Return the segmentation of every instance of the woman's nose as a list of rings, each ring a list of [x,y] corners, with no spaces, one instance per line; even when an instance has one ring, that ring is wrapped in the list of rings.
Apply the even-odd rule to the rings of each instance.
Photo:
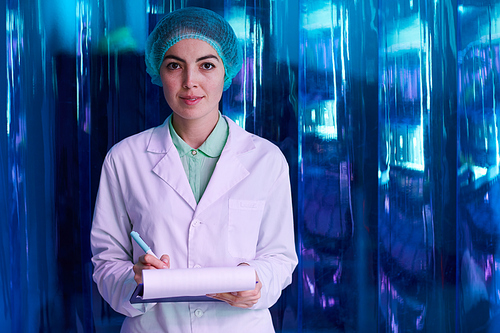
[[[198,83],[198,76],[196,70],[191,68],[187,68],[184,73],[184,80],[183,84],[184,88],[188,89],[192,88],[197,87]]]

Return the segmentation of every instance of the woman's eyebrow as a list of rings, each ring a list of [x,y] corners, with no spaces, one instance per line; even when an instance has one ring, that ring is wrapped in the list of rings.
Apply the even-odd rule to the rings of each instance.
[[[209,59],[215,59],[218,61],[220,61],[218,57],[214,55],[210,54],[196,59],[196,62],[198,62]],[[187,62],[183,59],[174,55],[165,55],[164,60],[167,59],[173,59],[184,63]]]
[[[172,59],[176,60],[180,62],[184,62],[185,63],[186,61],[179,57],[172,55],[165,55],[164,57],[164,61],[166,59]]]
[[[198,62],[209,59],[217,59],[215,60],[219,61],[219,58],[217,56],[210,54],[211,55],[204,56],[197,59],[196,62]]]

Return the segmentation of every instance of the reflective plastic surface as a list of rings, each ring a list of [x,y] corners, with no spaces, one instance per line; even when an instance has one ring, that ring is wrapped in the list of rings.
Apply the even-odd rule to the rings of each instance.
[[[301,312],[299,327],[306,332],[361,332],[374,330],[377,323],[376,259],[377,239],[377,205],[376,140],[366,138],[376,136],[377,110],[377,51],[376,10],[367,3],[347,1],[301,1],[300,11],[299,98],[299,156],[298,218],[301,260],[299,271],[300,308]],[[372,18],[365,23],[366,16]]]
[[[54,176],[53,151],[50,144],[53,118],[50,100],[46,99],[50,72],[43,62],[49,51],[45,48],[46,36],[44,31],[41,27],[39,17],[30,14],[39,12],[40,7],[36,4],[29,10],[16,1],[8,1],[6,7],[6,44],[6,76],[3,77],[6,94],[5,104],[2,108],[6,127],[2,127],[2,152],[2,168],[6,168],[2,182],[2,205],[6,204],[5,214],[2,218],[2,308],[7,320],[3,326],[13,331],[26,332],[39,330],[41,323],[50,321],[55,314],[49,310],[49,306],[57,301],[57,267],[54,259],[57,247],[57,239],[54,233],[53,180]],[[37,320],[24,320],[20,318],[37,318]]]
[[[500,1],[486,1],[482,7],[471,1],[461,1],[458,8],[459,27],[458,52],[458,173],[457,181],[458,195],[458,241],[457,259],[459,270],[458,280],[460,325],[464,333],[479,327],[485,332],[496,332],[500,330],[500,259],[499,237],[500,233],[500,190],[498,176],[500,162],[498,120],[499,107],[497,103],[500,65]]]
[[[379,153],[379,249],[378,276],[379,282],[380,330],[390,332],[404,331],[413,332],[455,332],[456,289],[455,229],[456,184],[456,150],[454,137],[456,132],[456,32],[456,8],[450,2],[402,1],[393,7],[391,1],[380,1],[379,93]]]
[[[1,272],[0,327],[7,332],[119,332],[122,318],[101,299],[92,280],[89,241],[92,212],[103,158],[110,147],[123,138],[161,123],[170,112],[159,87],[152,85],[146,74],[143,54],[145,38],[165,12],[188,6],[208,7],[221,14],[232,24],[244,47],[245,59],[242,70],[224,95],[220,110],[248,130],[271,140],[282,149],[290,165],[300,263],[294,274],[294,281],[271,311],[277,332],[493,332],[500,331],[498,239],[500,225],[498,171],[500,155],[496,97],[500,67],[499,51],[500,1],[372,0],[248,0],[102,0],[45,1],[9,0],[0,10],[7,23],[0,28],[0,78],[0,145],[0,202]]]

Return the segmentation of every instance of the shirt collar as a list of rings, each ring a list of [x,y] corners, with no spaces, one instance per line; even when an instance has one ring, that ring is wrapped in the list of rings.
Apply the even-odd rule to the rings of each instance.
[[[220,156],[225,145],[227,140],[229,131],[227,121],[221,115],[219,111],[219,118],[217,123],[215,127],[211,133],[205,141],[197,150],[201,152],[210,157],[218,157]],[[177,149],[181,157],[191,152],[194,149],[188,145],[176,132],[172,124],[172,117],[170,116],[168,122],[171,136],[173,143]]]

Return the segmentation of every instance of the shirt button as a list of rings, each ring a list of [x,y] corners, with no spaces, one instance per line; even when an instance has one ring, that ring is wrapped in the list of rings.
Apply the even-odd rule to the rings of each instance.
[[[197,264],[192,267],[194,268],[202,268],[200,267],[202,266]]]
[[[194,157],[197,153],[197,151],[196,150],[192,150],[191,153]]]
[[[202,222],[196,219],[192,221],[192,226],[194,227],[196,227]]]
[[[203,314],[204,314],[202,310],[198,309],[197,310],[196,309],[194,313],[195,315],[195,316],[199,318],[203,316]]]

